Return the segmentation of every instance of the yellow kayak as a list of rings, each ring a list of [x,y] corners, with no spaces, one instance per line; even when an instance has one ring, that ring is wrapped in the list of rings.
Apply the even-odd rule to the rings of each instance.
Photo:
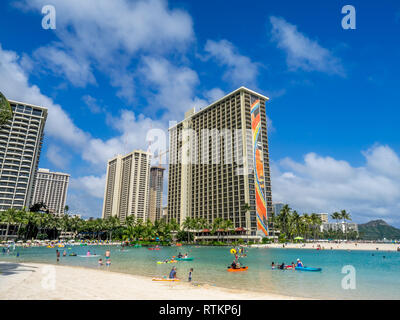
[[[175,279],[163,278],[152,278],[152,281],[170,281],[174,282],[176,281],[180,281],[180,279],[174,278]]]

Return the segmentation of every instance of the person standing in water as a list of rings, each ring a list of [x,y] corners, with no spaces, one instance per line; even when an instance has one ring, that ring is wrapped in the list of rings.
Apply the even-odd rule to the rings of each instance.
[[[177,274],[175,265],[171,270],[169,275],[169,279],[176,279]]]
[[[60,257],[60,253],[58,249],[56,249],[56,254],[57,262],[59,262]]]
[[[188,281],[191,282],[192,281],[192,277],[193,269],[192,267],[189,272]]]

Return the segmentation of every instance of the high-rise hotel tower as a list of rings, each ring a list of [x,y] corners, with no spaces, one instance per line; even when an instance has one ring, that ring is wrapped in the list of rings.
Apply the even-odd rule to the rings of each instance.
[[[66,200],[69,181],[70,175],[65,173],[57,172],[50,172],[50,169],[39,168],[37,174],[34,190],[33,197],[33,204],[43,202],[46,206],[49,211],[54,214],[64,214]]]
[[[42,144],[44,133],[44,128],[47,117],[47,109],[42,107],[20,102],[9,100],[11,106],[13,111],[13,117],[8,123],[0,128],[0,211],[5,210],[10,208],[21,209],[25,207],[29,208],[32,204],[33,192]]]
[[[244,87],[241,87],[197,112],[193,109],[187,112],[184,120],[170,127],[170,156],[168,188],[168,219],[175,219],[182,224],[186,217],[197,218],[205,218],[210,225],[217,217],[234,222],[232,237],[237,237],[255,238],[268,236],[268,218],[272,212],[272,204],[267,129],[266,104],[268,98]]]
[[[163,180],[164,172],[165,168],[158,166],[152,166],[150,169],[150,184],[149,207],[149,220],[154,223],[156,221],[161,219],[162,215],[162,202],[163,188],[163,184],[164,178]]]
[[[121,221],[125,220],[127,216],[134,215],[138,219],[145,221],[148,217],[149,195],[150,159],[151,154],[140,150],[136,150],[124,156],[119,155],[108,161],[104,199],[102,215],[103,219],[113,216],[118,217]]]

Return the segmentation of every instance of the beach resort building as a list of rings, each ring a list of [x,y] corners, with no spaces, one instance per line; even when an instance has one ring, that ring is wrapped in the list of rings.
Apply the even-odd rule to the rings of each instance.
[[[316,213],[316,214],[321,220],[322,224],[328,223],[329,221],[329,214],[327,213]]]
[[[36,179],[35,184],[32,204],[43,202],[46,206],[50,213],[63,215],[64,211],[70,175],[65,173],[57,172],[52,172],[48,169],[39,168]]]
[[[284,205],[284,203],[278,202],[274,203],[273,204],[273,208],[275,216],[279,215]]]
[[[225,239],[233,239],[242,238],[250,240],[258,240],[268,235],[268,220],[273,210],[272,205],[268,144],[266,107],[267,97],[244,87],[241,87],[206,107],[197,111],[193,108],[186,113],[183,121],[175,124],[169,128],[170,138],[169,144],[170,148],[168,187],[168,220],[175,219],[182,224],[187,217],[196,218],[204,218],[211,225],[216,218],[233,221],[234,227],[229,230],[221,230]],[[197,232],[196,239],[215,239],[221,235],[211,235],[208,229]]]
[[[162,217],[162,200],[163,190],[164,172],[165,168],[158,166],[152,166],[150,169],[150,183],[149,206],[149,220],[154,223],[156,220],[160,220]]]
[[[345,233],[347,229],[347,232],[354,231],[358,233],[358,224],[354,223],[350,223],[342,221],[341,222],[327,223],[323,223],[320,227],[321,232],[328,231],[336,231],[340,230],[344,233]]]
[[[136,150],[126,155],[118,155],[108,161],[103,207],[102,215],[103,219],[113,216],[120,218],[123,222],[128,215],[133,215],[138,219],[145,221],[148,217],[149,202],[150,170],[150,158],[151,154],[140,150]]]
[[[17,209],[29,208],[33,203],[33,194],[38,166],[42,145],[44,133],[44,128],[48,112],[46,108],[26,103],[9,100],[13,113],[12,119],[5,125],[0,128],[0,210],[5,210],[11,208]]]

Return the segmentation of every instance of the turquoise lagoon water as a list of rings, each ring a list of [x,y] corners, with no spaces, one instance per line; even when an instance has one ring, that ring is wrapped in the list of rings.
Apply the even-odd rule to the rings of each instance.
[[[400,299],[400,252],[366,251],[354,251],[295,249],[247,248],[247,257],[241,259],[242,264],[248,265],[250,269],[246,272],[233,273],[225,271],[233,259],[228,247],[197,247],[193,246],[175,247],[162,247],[160,251],[151,251],[144,247],[140,248],[128,248],[122,251],[116,246],[74,246],[65,248],[68,253],[75,252],[79,255],[85,255],[88,249],[93,253],[100,254],[104,260],[105,251],[110,248],[112,264],[109,270],[114,271],[154,277],[166,276],[173,265],[177,266],[177,273],[179,278],[186,280],[190,268],[194,268],[193,281],[199,283],[205,283],[221,287],[270,292],[287,295],[304,297],[328,299]],[[40,247],[15,249],[21,254],[18,258],[14,255],[9,256],[0,254],[0,261],[25,262],[56,263],[55,249]],[[286,270],[272,270],[270,267],[272,260],[277,264],[284,262],[288,264],[297,259],[301,259],[306,266],[322,268],[322,272],[305,272]],[[67,257],[61,257],[59,264],[92,268],[98,268],[98,258]],[[346,275],[341,272],[344,265],[353,265],[356,271],[356,289],[342,289],[342,280]],[[187,253],[195,260],[171,264],[157,264],[156,262],[176,255],[180,252]],[[64,248],[60,248],[61,254]]]

